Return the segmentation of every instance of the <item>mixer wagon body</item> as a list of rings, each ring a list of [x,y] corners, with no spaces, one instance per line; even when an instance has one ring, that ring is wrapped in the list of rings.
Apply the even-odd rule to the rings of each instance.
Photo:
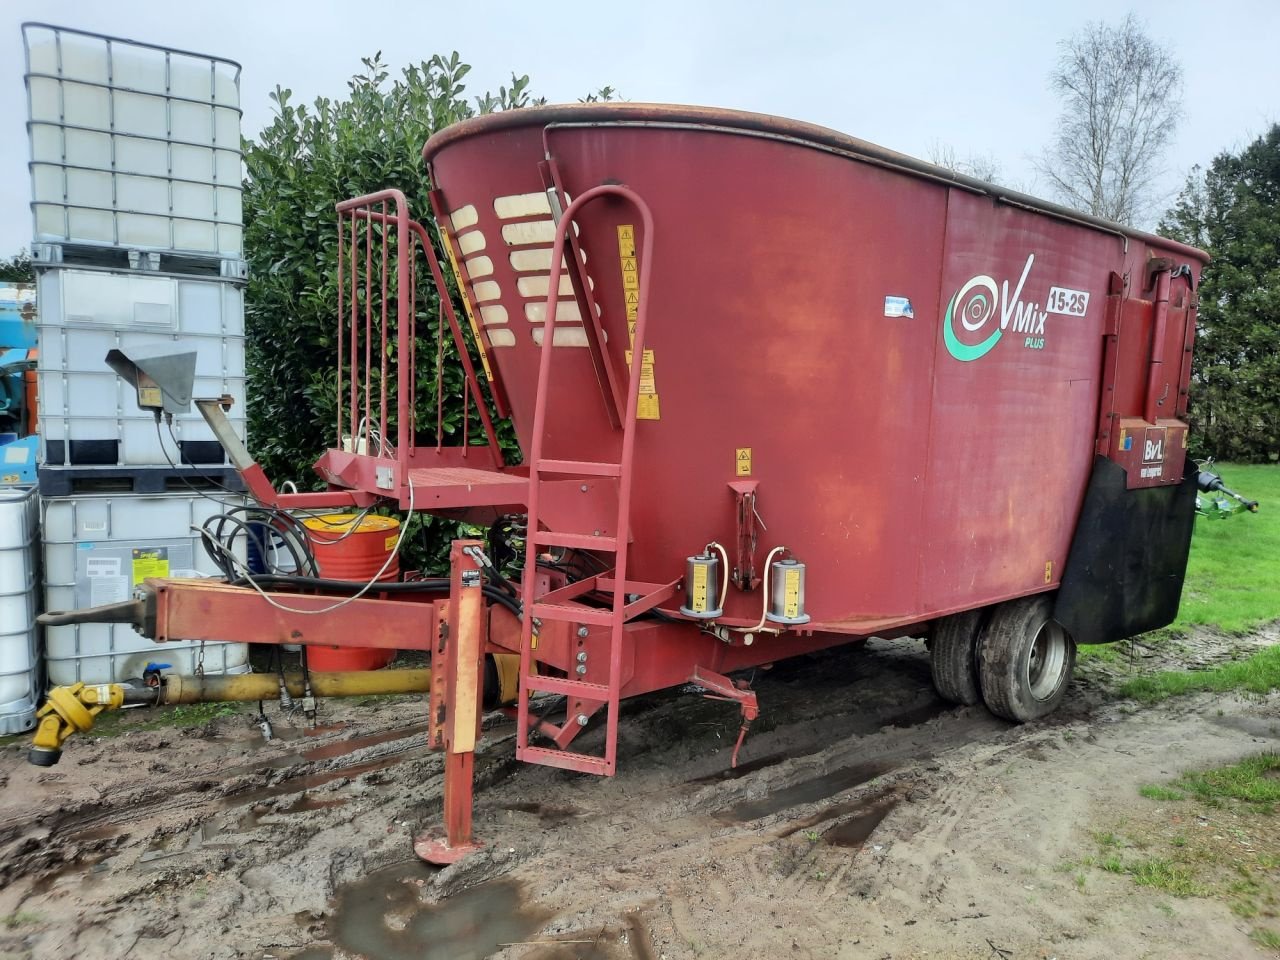
[[[483,701],[515,705],[517,759],[581,772],[615,774],[621,699],[683,684],[741,709],[737,750],[760,707],[743,669],[868,636],[927,636],[934,682],[943,697],[1023,722],[1048,714],[1065,697],[1077,642],[1109,642],[1169,623],[1176,616],[1194,517],[1196,470],[1186,470],[1186,416],[1201,252],[982,183],[824,129],[764,116],[690,107],[603,104],[525,109],[469,120],[437,133],[425,146],[434,240],[394,189],[338,203],[337,441],[315,464],[326,491],[279,494],[235,436],[217,400],[196,401],[255,498],[283,524],[290,509],[367,508],[381,502],[490,525],[488,541],[454,541],[449,578],[359,583],[284,575],[245,585],[151,578],[124,604],[43,616],[47,624],[126,621],[157,641],[215,639],[428,650],[431,660],[429,742],[445,751],[444,837],[426,836],[415,847],[426,860],[449,863],[471,850],[472,767]],[[83,718],[74,690],[44,709],[35,753],[45,763]],[[443,366],[452,350],[464,369],[462,417],[447,420]],[[523,464],[507,465],[489,409],[513,420]],[[432,279],[442,308],[434,326],[418,310],[419,287]],[[419,417],[419,383],[436,382],[434,425]],[[473,336],[456,314],[444,270],[452,269]],[[394,557],[402,537],[381,544]]]
[[[639,580],[663,581],[708,540],[737,545],[742,538],[740,489],[752,486],[761,544],[783,543],[807,565],[807,630],[865,635],[1060,587],[1098,456],[1125,464],[1131,500],[1153,501],[1130,487],[1177,489],[1183,480],[1185,396],[1190,373],[1191,295],[1205,257],[1201,252],[1022,198],[817,127],[729,111],[627,104],[520,110],[465,122],[435,135],[423,151],[489,357],[528,456],[554,223],[548,187],[570,198],[600,184],[626,184],[650,205],[656,234],[650,263],[648,351],[635,449],[630,571]],[[589,461],[616,447],[607,379],[593,362],[587,302],[574,294],[565,263],[544,437],[544,456]],[[630,236],[640,231],[633,209],[605,201],[586,206],[574,219],[608,366],[626,379]],[[1121,606],[1172,619],[1191,521],[1185,495],[1171,530],[1114,523],[1125,499],[1114,491],[1107,499],[1110,521],[1089,529],[1096,553],[1125,554],[1125,538],[1142,540],[1141,554],[1174,553],[1161,567],[1162,609],[1134,593],[1149,587],[1131,580]],[[1154,383],[1148,387],[1156,311],[1152,262],[1179,277]],[[725,597],[725,624],[758,620],[759,593],[737,589]],[[731,561],[740,586],[759,574],[741,554]],[[1159,402],[1147,429],[1137,430],[1149,391]],[[1119,639],[1113,623],[1097,640]],[[1128,321],[1123,342],[1117,336],[1122,311]]]

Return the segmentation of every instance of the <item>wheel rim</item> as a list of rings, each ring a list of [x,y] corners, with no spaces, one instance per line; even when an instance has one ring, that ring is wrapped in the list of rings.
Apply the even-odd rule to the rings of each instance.
[[[1033,697],[1039,701],[1049,700],[1063,683],[1068,657],[1068,639],[1064,628],[1055,621],[1049,620],[1042,625],[1031,647],[1027,665],[1027,685]]]

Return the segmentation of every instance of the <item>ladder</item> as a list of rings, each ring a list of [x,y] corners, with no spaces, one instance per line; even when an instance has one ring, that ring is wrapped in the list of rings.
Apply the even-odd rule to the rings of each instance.
[[[608,184],[592,188],[573,200],[559,220],[553,248],[529,458],[528,527],[522,586],[525,608],[521,626],[517,750],[518,760],[575,771],[610,776],[615,772],[619,704],[622,676],[624,625],[670,596],[672,584],[651,584],[626,580],[634,449],[647,313],[653,230],[651,213],[641,197],[625,186]],[[607,195],[629,201],[639,212],[643,228],[639,285],[640,292],[620,448],[618,461],[544,459],[543,448],[559,289],[567,233],[576,213],[585,205]],[[539,513],[541,481],[565,476],[609,478],[617,482],[617,518],[611,536],[599,536],[588,530],[542,530]],[[608,628],[608,669],[606,682],[549,677],[536,673],[537,626],[565,622],[582,638],[592,626]],[[613,554],[613,569],[537,596],[537,556],[546,549],[557,547]],[[564,726],[538,723],[539,732],[551,737],[558,747],[530,746],[530,699],[533,693],[559,694],[569,698]],[[604,756],[563,750],[601,707],[607,712]],[[592,592],[605,593],[609,599],[608,607],[589,606],[579,599]]]

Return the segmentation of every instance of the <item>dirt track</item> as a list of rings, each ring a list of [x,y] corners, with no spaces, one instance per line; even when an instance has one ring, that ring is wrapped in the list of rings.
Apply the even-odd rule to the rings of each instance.
[[[625,705],[618,777],[604,780],[514,764],[511,724],[493,724],[481,749],[476,830],[487,851],[439,873],[410,860],[410,837],[439,816],[440,760],[425,749],[421,701],[395,698],[361,705],[328,703],[315,736],[276,722],[284,738],[264,744],[246,712],[195,730],[162,729],[73,742],[56,769],[29,767],[20,742],[0,754],[0,957],[9,958],[406,958],[522,957],[543,960],[715,957],[982,958],[1267,957],[1248,937],[1249,926],[1216,900],[1175,898],[1102,873],[1083,892],[1062,866],[1090,853],[1090,830],[1141,801],[1136,789],[1194,766],[1223,763],[1276,744],[1280,699],[1197,698],[1147,710],[1108,700],[1088,681],[1076,683],[1064,708],[1048,722],[1016,728],[976,708],[949,708],[932,694],[924,648],[912,642],[878,642],[790,662],[756,677],[763,711],[733,776],[725,771],[737,721],[733,708],[684,692]]]

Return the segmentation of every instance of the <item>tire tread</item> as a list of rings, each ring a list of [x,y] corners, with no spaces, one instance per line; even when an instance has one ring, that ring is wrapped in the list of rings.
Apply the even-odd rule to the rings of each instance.
[[[1032,641],[1041,624],[1052,616],[1052,597],[1041,594],[1005,602],[996,607],[982,632],[978,645],[978,676],[983,699],[992,714],[1017,722],[1027,722],[1047,715],[1057,708],[1066,692],[1075,663],[1075,644],[1068,635],[1066,678],[1057,692],[1046,701],[1037,701],[1020,697],[1017,669],[1024,645]]]
[[[944,617],[935,625],[930,653],[930,664],[933,683],[939,695],[950,702],[963,705],[975,705],[983,701],[977,667],[977,644],[984,617],[984,610],[971,610]]]

